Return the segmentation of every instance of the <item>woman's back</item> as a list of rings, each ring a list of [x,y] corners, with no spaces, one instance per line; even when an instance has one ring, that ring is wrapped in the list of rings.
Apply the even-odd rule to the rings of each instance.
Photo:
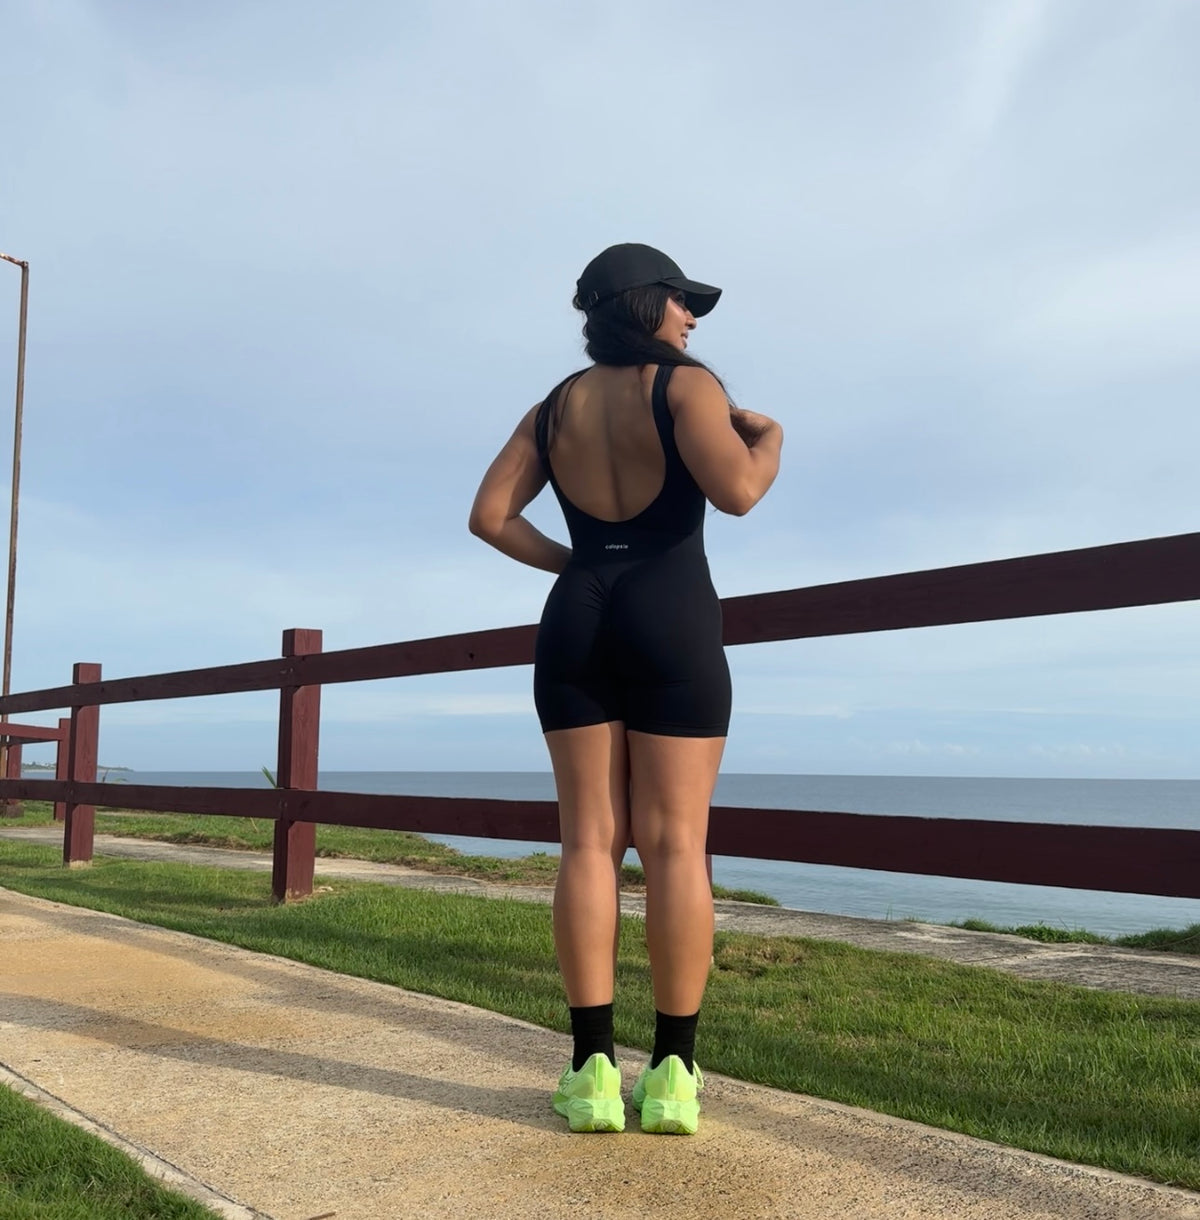
[[[763,416],[731,408],[721,384],[705,367],[646,364],[638,366],[596,365],[556,386],[538,411],[537,437],[543,464],[560,497],[600,522],[623,522],[640,514],[674,483],[672,466],[681,465],[705,498],[721,511],[740,515],[748,511],[767,491],[778,468],[778,444],[769,452],[754,452],[764,424],[779,428]],[[731,427],[731,411],[741,429]]]
[[[667,401],[667,387],[674,370],[671,366],[619,367],[598,366],[568,380],[549,394],[537,413],[536,432],[539,454],[562,508],[571,535],[574,561],[585,563],[609,563],[615,560],[640,561],[688,541],[701,548],[705,497],[684,464],[675,443],[674,424]]]
[[[648,508],[661,492],[667,465],[653,410],[653,388],[657,366],[627,367],[595,366],[566,384],[550,407],[553,412],[548,435],[549,466],[563,495],[581,512],[605,522],[626,522]]]

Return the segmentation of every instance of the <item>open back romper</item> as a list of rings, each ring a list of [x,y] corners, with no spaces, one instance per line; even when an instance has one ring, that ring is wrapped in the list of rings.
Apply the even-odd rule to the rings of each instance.
[[[722,617],[702,543],[706,499],[678,453],[666,393],[673,366],[659,366],[653,383],[652,410],[665,459],[664,483],[658,495],[641,513],[621,522],[608,522],[583,512],[564,496],[549,462],[548,426],[558,399],[581,373],[558,385],[540,406],[535,423],[538,454],[563,511],[572,544],[572,557],[550,591],[540,623],[535,650],[534,691],[536,708],[544,732],[616,721],[643,733],[692,737],[722,737],[727,734],[731,703],[730,675],[722,644]]]

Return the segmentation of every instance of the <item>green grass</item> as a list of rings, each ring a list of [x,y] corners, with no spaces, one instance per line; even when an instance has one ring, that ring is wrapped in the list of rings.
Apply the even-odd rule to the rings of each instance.
[[[0,1215],[6,1220],[216,1220],[216,1214],[194,1201],[161,1186],[128,1157],[97,1138],[52,1115],[41,1106],[0,1085]]]
[[[969,930],[1000,933],[1019,936],[1045,943],[1079,943],[1102,944],[1128,948],[1141,948],[1187,954],[1200,954],[1200,924],[1193,924],[1181,930],[1154,929],[1141,933],[1107,937],[1083,929],[1069,928],[1043,924],[1012,926],[999,926],[980,919],[969,919],[949,925]]]
[[[559,857],[538,851],[514,860],[466,854],[413,833],[326,825],[317,826],[316,853],[318,857],[359,859],[507,884],[554,885]],[[181,844],[194,844],[237,850],[271,851],[273,844],[273,822],[260,819],[167,813],[139,813],[109,809],[97,811],[96,832]],[[0,826],[42,826],[52,822],[52,806],[44,802],[28,802],[22,819],[3,819]],[[756,891],[717,886],[712,890],[717,898],[778,906],[778,900]],[[644,889],[644,872],[639,866],[622,866],[622,889],[633,891]]]
[[[1083,1163],[1200,1190],[1200,1003],[1095,991],[1058,984],[1030,982],[985,969],[810,940],[720,933],[701,1028],[701,1063],[733,1077],[843,1102]],[[0,842],[0,885],[181,930],[501,1012],[557,1030],[567,1029],[567,1014],[555,965],[549,910],[543,905],[376,885],[339,883],[308,902],[272,906],[267,878],[253,873],[99,858],[90,870],[62,870],[54,849]],[[650,976],[640,920],[623,921],[615,1011],[617,1041],[647,1050],[654,1036]]]

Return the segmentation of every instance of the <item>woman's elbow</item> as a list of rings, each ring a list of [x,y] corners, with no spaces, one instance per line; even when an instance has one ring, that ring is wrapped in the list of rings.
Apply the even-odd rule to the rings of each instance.
[[[729,515],[740,517],[745,516],[754,506],[758,499],[749,488],[738,488],[725,491],[720,498],[712,501],[714,505],[719,511]]]
[[[472,508],[468,521],[468,528],[471,534],[485,541],[491,541],[495,536],[497,531],[490,515],[482,511],[477,506]]]

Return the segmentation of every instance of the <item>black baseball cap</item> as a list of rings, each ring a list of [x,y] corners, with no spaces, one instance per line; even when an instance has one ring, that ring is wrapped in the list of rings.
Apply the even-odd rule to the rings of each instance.
[[[577,304],[586,311],[602,301],[629,289],[661,283],[684,292],[689,311],[698,318],[714,309],[722,289],[686,278],[677,264],[661,251],[643,244],[625,243],[609,247],[596,256],[585,268],[577,283]]]

